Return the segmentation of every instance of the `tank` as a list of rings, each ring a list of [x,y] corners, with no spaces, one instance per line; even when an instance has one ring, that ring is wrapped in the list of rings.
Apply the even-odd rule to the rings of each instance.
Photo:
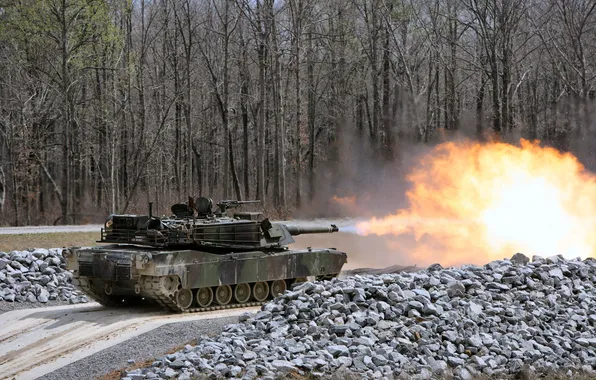
[[[93,300],[107,306],[125,305],[141,301],[155,302],[174,312],[198,312],[227,308],[259,305],[291,288],[293,284],[311,279],[329,279],[338,275],[347,260],[347,254],[332,248],[289,249],[288,245],[294,242],[293,236],[304,234],[330,233],[339,232],[336,225],[307,227],[271,221],[259,212],[229,212],[242,204],[259,202],[227,200],[218,203],[215,211],[212,199],[205,197],[189,198],[188,202],[171,206],[172,215],[167,217],[154,217],[150,202],[148,215],[110,215],[102,228],[98,247],[70,247],[63,251],[67,269],[74,271],[73,283]]]

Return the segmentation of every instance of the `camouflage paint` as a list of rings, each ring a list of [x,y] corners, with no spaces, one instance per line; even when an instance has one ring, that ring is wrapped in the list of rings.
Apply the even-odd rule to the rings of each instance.
[[[223,201],[219,203],[220,213],[211,211],[212,202],[209,198],[199,198],[195,201],[190,198],[188,204],[178,204],[171,207],[175,216],[158,218],[148,215],[109,215],[101,234],[101,243],[112,243],[102,246],[65,249],[63,254],[67,262],[67,269],[72,270],[80,288],[93,298],[104,304],[118,304],[117,294],[135,298],[148,297],[175,311],[184,311],[189,307],[184,303],[189,290],[222,286],[286,280],[284,286],[289,286],[294,280],[314,276],[328,277],[337,276],[347,261],[347,254],[331,248],[322,249],[291,250],[286,246],[294,242],[293,236],[302,234],[331,233],[339,231],[336,225],[302,227],[273,222],[261,218],[261,213],[237,213],[232,217],[226,215],[225,211],[242,203],[235,201]]]
[[[113,282],[117,289],[130,288],[143,276],[178,276],[183,287],[188,289],[264,281],[270,281],[312,276],[337,275],[347,260],[345,253],[332,249],[288,250],[276,252],[254,251],[229,254],[217,254],[193,250],[168,251],[134,247],[108,246],[107,247],[71,248],[72,253],[67,260],[67,267],[75,271],[75,277],[86,275],[106,282]],[[130,268],[129,280],[118,277],[118,272],[125,272],[125,268]],[[92,272],[80,272],[81,263],[86,269],[91,268]]]

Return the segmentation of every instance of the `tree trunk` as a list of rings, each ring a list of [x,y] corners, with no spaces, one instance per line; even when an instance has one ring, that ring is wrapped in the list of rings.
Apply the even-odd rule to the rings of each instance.
[[[385,137],[384,140],[384,152],[385,160],[389,161],[393,161],[393,138],[392,123],[390,111],[390,58],[389,60],[390,48],[389,44],[390,38],[389,26],[385,26],[385,31],[383,53],[382,80],[382,88],[383,92],[382,101],[383,128]],[[391,12],[392,7],[390,6],[389,11]]]
[[[297,208],[301,206],[301,145],[302,105],[301,82],[300,73],[301,59],[301,51],[302,19],[304,13],[303,0],[297,0],[297,10],[295,11],[294,22],[295,68],[294,66],[295,82],[296,112],[295,141],[294,151],[296,164],[295,189],[295,202]],[[309,43],[307,52],[308,78],[307,88],[309,105],[309,129],[310,127],[310,109],[312,79],[312,37],[309,30],[308,39]],[[309,146],[310,150],[309,171],[309,187],[314,187],[314,139],[310,134]]]
[[[257,155],[256,159],[257,165],[257,175],[256,198],[266,204],[265,180],[264,176],[265,172],[265,99],[266,96],[265,91],[266,59],[267,24],[263,17],[263,6],[260,0],[256,0],[257,16],[258,18],[257,23],[259,27],[258,38],[259,36],[257,51],[258,56],[259,74],[258,118],[257,135]]]

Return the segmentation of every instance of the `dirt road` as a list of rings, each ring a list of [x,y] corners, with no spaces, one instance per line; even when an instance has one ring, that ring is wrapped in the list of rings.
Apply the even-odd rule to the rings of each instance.
[[[17,310],[0,315],[0,379],[34,379],[101,350],[118,344],[128,339],[169,323],[236,316],[248,311],[253,312],[259,310],[258,307],[189,314],[171,314],[155,309],[121,309],[117,310],[103,307],[96,303],[91,304],[60,306],[39,309]]]

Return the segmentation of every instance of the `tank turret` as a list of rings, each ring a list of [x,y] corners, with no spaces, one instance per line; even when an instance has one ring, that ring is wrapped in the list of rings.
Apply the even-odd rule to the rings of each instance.
[[[100,243],[125,243],[155,247],[190,247],[220,252],[224,249],[247,250],[258,248],[270,249],[281,248],[294,242],[293,236],[304,234],[331,233],[340,231],[336,225],[326,226],[311,226],[307,227],[270,221],[259,212],[248,212],[235,213],[231,216],[226,215],[228,210],[244,204],[255,203],[259,201],[235,201],[229,200],[218,202],[219,212],[212,212],[212,199],[202,197],[195,201],[191,198],[188,204],[177,204],[172,206],[173,216],[159,218],[148,215],[110,215],[102,231]]]
[[[277,222],[270,222],[266,219],[261,222],[261,228],[264,234],[265,240],[265,244],[262,246],[269,246],[276,245],[281,247],[295,242],[292,236],[307,234],[315,234],[339,232],[337,225],[323,226],[311,226],[307,227]]]
[[[291,249],[287,246],[294,242],[293,236],[305,234],[333,233],[340,231],[336,225],[301,226],[289,223],[271,221],[260,212],[229,212],[235,208],[258,201],[223,200],[216,204],[209,197],[194,198],[189,197],[188,202],[176,204],[171,207],[172,216],[155,217],[150,203],[148,215],[109,215],[102,229],[99,242],[105,245],[85,248],[73,247],[64,251],[68,269],[73,270],[77,286],[95,300],[105,305],[121,305],[141,299],[152,300],[173,311],[206,311],[214,308],[235,307],[259,304],[282,293],[293,284],[310,278],[327,279],[338,275],[347,260],[346,253],[330,248]]]

